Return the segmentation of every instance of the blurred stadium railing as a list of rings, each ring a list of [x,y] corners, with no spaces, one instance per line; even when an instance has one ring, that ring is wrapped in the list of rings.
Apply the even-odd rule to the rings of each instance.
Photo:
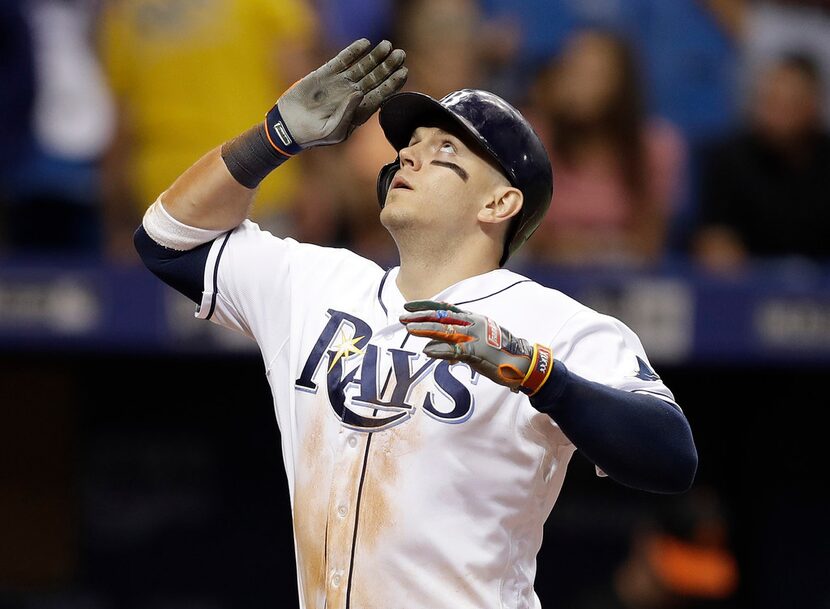
[[[667,270],[649,272],[591,269],[567,270],[545,267],[523,269],[532,277],[600,311],[620,318],[638,333],[655,362],[675,365],[707,363],[757,364],[799,362],[830,363],[830,269],[782,263],[756,266],[736,277],[705,274],[685,265]],[[193,318],[194,304],[157,281],[145,269],[95,265],[74,267],[51,263],[7,265],[0,268],[0,350],[107,350],[158,353],[221,353],[256,350],[254,344],[242,336]]]

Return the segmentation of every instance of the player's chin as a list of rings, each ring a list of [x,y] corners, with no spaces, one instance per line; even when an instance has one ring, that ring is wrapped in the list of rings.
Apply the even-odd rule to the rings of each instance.
[[[379,218],[382,225],[389,230],[393,230],[403,228],[413,223],[412,211],[407,209],[408,206],[396,202],[390,193],[383,208],[381,209]]]
[[[412,192],[413,191],[401,188],[396,188],[388,191],[385,200],[383,210],[398,207],[406,203],[412,203]]]

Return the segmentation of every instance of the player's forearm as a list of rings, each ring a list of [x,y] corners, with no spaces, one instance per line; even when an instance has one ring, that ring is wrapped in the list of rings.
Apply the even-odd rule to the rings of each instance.
[[[217,147],[209,152],[183,173],[161,197],[165,210],[174,218],[185,225],[208,230],[229,230],[239,225],[246,218],[252,203],[255,190],[244,186],[231,174],[221,153],[221,148]]]
[[[234,229],[244,221],[251,205],[256,188],[268,174],[291,157],[292,153],[280,151],[269,141],[264,124],[259,124],[206,154],[180,176],[145,213],[141,228],[152,241],[171,250],[188,251],[211,241],[224,232]],[[146,263],[149,252],[139,249],[139,253]],[[137,248],[143,242],[139,239],[134,242]]]
[[[691,486],[697,467],[697,454],[689,425],[684,415],[676,408],[664,400],[645,394],[622,391],[589,381],[572,373],[559,361],[555,361],[551,377],[531,399],[532,406],[552,417],[567,436],[584,455],[613,479],[625,485],[644,490],[668,493],[683,492]]]
[[[299,81],[281,96],[267,114],[265,121],[210,152],[182,174],[162,196],[163,209],[182,227],[163,219],[162,224],[172,225],[171,232],[187,232],[187,228],[215,231],[225,231],[236,227],[246,218],[256,188],[269,173],[301,151],[317,146],[334,144],[344,140],[355,128],[367,120],[389,96],[402,87],[406,80],[405,53],[385,40],[372,49],[369,40],[361,39],[351,44],[328,62]],[[145,223],[145,228],[150,236],[155,239],[154,230]]]
[[[191,251],[239,225],[246,219],[257,186],[272,171],[298,153],[311,147],[334,144],[342,141],[377,110],[383,101],[400,89],[406,81],[405,54],[385,40],[370,51],[370,41],[362,39],[351,44],[328,62],[299,81],[283,94],[267,114],[265,121],[208,153],[182,174],[146,212],[140,230],[156,244],[178,252]],[[156,260],[152,252],[144,251],[141,257],[146,260]],[[139,237],[134,243],[140,248],[147,241]],[[156,262],[163,263],[163,256]]]

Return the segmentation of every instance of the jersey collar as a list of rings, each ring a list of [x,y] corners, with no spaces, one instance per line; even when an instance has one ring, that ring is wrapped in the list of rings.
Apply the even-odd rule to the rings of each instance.
[[[506,269],[500,268],[462,280],[448,287],[431,297],[431,300],[448,302],[461,307],[484,300],[508,290],[518,284],[533,281],[526,277]],[[398,318],[404,311],[404,304],[406,300],[399,290],[396,281],[400,267],[394,267],[387,272],[382,279],[378,292],[378,302],[390,323],[398,323]]]

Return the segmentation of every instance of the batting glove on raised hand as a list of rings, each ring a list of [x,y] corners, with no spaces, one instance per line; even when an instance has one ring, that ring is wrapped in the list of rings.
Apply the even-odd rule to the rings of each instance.
[[[553,367],[553,359],[550,349],[542,345],[530,343],[524,339],[516,337],[486,316],[464,311],[448,303],[424,300],[408,302],[404,306],[408,312],[399,318],[411,335],[432,339],[423,350],[426,355],[440,359],[465,362],[472,368],[495,382],[508,387],[514,391],[521,391],[529,395],[535,394],[547,380]]]
[[[300,80],[284,93],[267,116],[267,133],[272,145],[281,152],[291,155],[310,147],[334,144],[345,140],[354,129],[365,122],[380,106],[383,101],[402,87],[406,81],[408,70],[404,67],[405,51],[394,48],[389,41],[383,41],[370,51],[371,43],[364,38],[352,43],[329,61]]]

